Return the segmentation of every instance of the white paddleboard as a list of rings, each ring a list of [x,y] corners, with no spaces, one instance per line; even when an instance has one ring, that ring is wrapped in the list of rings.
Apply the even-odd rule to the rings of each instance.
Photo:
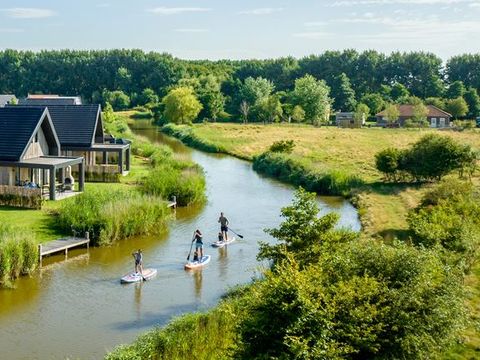
[[[210,255],[206,255],[202,257],[200,261],[189,262],[186,264],[185,265],[185,269],[189,269],[188,270],[200,268],[204,266],[210,262],[211,258],[211,256]]]
[[[148,269],[144,269],[142,274],[136,273],[132,273],[128,274],[121,278],[121,283],[133,283],[151,279],[156,276],[157,272],[157,269],[150,268]]]
[[[212,244],[213,247],[221,248],[232,243],[236,240],[235,237],[230,237],[228,241],[217,241],[213,243]]]

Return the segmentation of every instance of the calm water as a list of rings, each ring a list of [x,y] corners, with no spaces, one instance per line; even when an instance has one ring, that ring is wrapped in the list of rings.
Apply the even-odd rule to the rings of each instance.
[[[174,139],[166,138],[146,122],[138,122],[135,131],[155,141],[169,143],[177,152],[189,156],[206,170],[208,203],[203,207],[179,209],[168,233],[161,236],[137,238],[121,242],[109,248],[71,251],[66,261],[62,255],[45,260],[46,265],[35,277],[19,279],[16,290],[0,290],[0,359],[62,359],[67,358],[98,359],[118,344],[131,342],[141,333],[157,325],[163,325],[176,315],[191,311],[202,310],[214,305],[228,288],[236,284],[248,282],[255,274],[258,264],[255,259],[259,240],[270,240],[262,229],[275,226],[280,222],[279,209],[290,203],[294,191],[291,187],[260,176],[253,171],[249,163],[227,156],[207,154],[187,148]],[[203,271],[187,272],[183,269],[194,229],[199,228],[204,232],[206,243],[213,242],[218,232],[217,220],[220,211],[224,211],[234,229],[245,238],[223,249],[206,248],[206,252],[212,255],[212,262]],[[141,284],[121,285],[118,278],[133,268],[131,253],[136,248],[144,249],[146,267],[154,267],[160,271],[154,280]],[[335,211],[341,213],[341,225],[357,230],[360,226],[355,209],[347,202],[338,198],[318,198],[324,212]]]

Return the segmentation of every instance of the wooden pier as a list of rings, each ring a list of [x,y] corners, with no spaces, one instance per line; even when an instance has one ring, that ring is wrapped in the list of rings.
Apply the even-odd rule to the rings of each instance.
[[[86,245],[87,249],[89,248],[90,239],[87,231],[84,238],[72,237],[64,238],[51,241],[44,244],[39,244],[39,266],[42,267],[42,260],[44,256],[60,252],[64,252],[66,257],[68,254],[68,250],[74,248],[81,246]]]
[[[176,196],[173,196],[173,200],[169,202],[168,203],[167,205],[169,209],[170,208],[176,209],[177,205],[177,203]]]

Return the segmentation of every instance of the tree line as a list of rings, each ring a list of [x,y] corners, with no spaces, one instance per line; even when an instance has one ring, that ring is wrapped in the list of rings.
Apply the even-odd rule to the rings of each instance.
[[[114,50],[82,51],[68,50],[35,52],[27,51],[5,50],[0,52],[0,93],[11,93],[22,96],[32,93],[52,93],[68,95],[80,95],[88,102],[110,103],[117,110],[147,104],[164,119],[178,121],[177,114],[169,114],[166,108],[169,101],[186,103],[186,113],[179,116],[182,121],[228,119],[248,121],[275,121],[279,120],[321,122],[332,111],[355,111],[360,114],[373,115],[394,103],[422,103],[435,105],[456,115],[473,117],[480,115],[480,54],[466,54],[453,57],[444,64],[440,58],[432,53],[418,52],[383,54],[373,50],[358,52],[354,50],[330,51],[298,59],[291,57],[263,60],[186,61],[176,58],[168,54],[135,50]],[[176,98],[164,99],[169,93],[178,88],[183,90],[175,92]],[[307,96],[315,99],[305,102]]]

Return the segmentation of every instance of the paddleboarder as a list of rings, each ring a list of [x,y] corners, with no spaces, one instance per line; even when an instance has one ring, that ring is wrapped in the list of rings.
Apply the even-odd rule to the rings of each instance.
[[[195,232],[194,236],[195,246],[195,251],[200,255],[199,258],[200,262],[203,257],[203,239],[202,234],[198,228]]]
[[[142,274],[143,272],[143,254],[141,249],[138,249],[136,252],[132,253],[133,258],[134,256],[135,262],[135,273],[139,273]]]
[[[223,236],[224,240],[224,241],[228,241],[228,228],[229,222],[227,218],[225,217],[223,212],[221,212],[218,220],[218,224],[219,222],[221,226],[221,232]]]

